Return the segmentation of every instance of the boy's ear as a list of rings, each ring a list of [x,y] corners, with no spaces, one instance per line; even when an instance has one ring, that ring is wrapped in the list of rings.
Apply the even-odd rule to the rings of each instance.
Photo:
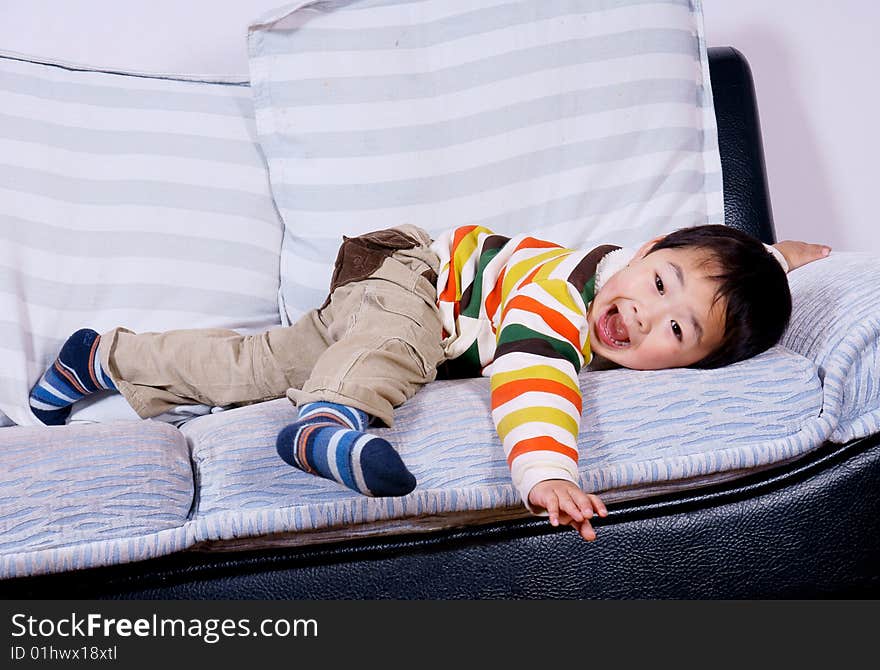
[[[660,235],[646,242],[641,246],[633,257],[635,259],[643,258],[654,245],[665,237],[665,235]]]

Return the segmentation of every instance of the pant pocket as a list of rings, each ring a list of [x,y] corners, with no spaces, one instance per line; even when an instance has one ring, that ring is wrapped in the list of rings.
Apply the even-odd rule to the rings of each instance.
[[[436,368],[443,359],[441,322],[436,306],[428,304],[418,295],[397,287],[385,290],[371,287],[367,289],[366,300],[374,303],[378,309],[376,315],[378,332],[384,332],[390,340],[398,340],[401,345],[405,345],[408,352],[421,367],[426,377],[432,380],[436,375]]]
[[[419,326],[426,320],[430,318],[433,310],[420,296],[398,287],[392,290],[383,290],[372,287],[367,287],[367,299],[374,301],[382,312],[393,314],[405,317]]]

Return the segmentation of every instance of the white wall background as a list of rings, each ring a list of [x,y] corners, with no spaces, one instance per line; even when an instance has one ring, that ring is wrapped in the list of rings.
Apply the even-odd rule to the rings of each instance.
[[[772,205],[778,237],[830,243],[837,250],[880,252],[878,160],[880,156],[880,89],[878,85],[880,4],[875,0],[703,0],[706,37],[710,46],[736,46],[750,61],[757,94]]]
[[[875,220],[880,203],[880,184],[875,166],[880,158],[880,94],[877,87],[880,44],[875,32],[880,25],[880,1],[864,0],[703,0],[707,42],[712,46],[735,46],[747,56],[755,79],[775,223],[779,239],[795,238],[831,244],[835,249],[880,252],[880,227]],[[249,21],[285,2],[275,0],[0,0],[0,49],[106,67],[154,72],[178,72],[208,74],[247,74],[245,34]]]

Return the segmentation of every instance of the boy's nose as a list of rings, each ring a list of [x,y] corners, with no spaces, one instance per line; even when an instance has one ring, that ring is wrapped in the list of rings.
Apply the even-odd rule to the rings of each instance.
[[[634,302],[632,306],[633,312],[633,319],[638,330],[642,333],[646,333],[650,328],[650,322],[643,308],[640,310],[639,306]]]

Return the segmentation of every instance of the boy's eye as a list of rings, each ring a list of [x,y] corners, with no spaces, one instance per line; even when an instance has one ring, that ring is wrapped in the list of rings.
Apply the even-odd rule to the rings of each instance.
[[[677,322],[673,320],[671,324],[672,331],[676,338],[680,341],[682,340],[682,330]]]
[[[655,285],[659,293],[662,295],[664,294],[664,285],[662,280],[659,275],[655,274]]]

